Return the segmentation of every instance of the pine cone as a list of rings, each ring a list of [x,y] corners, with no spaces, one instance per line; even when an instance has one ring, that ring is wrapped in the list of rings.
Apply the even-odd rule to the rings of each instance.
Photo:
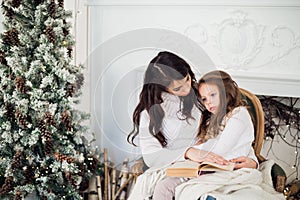
[[[42,134],[43,136],[47,130],[46,126],[44,122],[45,121],[39,120],[37,124],[38,127]]]
[[[63,8],[64,6],[64,0],[58,0],[58,3],[59,7]]]
[[[40,167],[40,171],[39,169],[40,175],[44,176],[49,174],[49,167]]]
[[[67,53],[70,58],[72,58],[72,52],[73,50],[71,46],[68,46],[67,49]]]
[[[68,84],[66,90],[66,97],[73,97],[74,93],[76,92],[76,88],[75,88],[74,84]]]
[[[15,196],[14,199],[15,200],[22,200],[23,198],[22,199],[22,195],[21,191],[17,191]]]
[[[5,16],[6,16],[10,19],[12,19],[12,18],[15,14],[13,9],[11,8],[6,8],[5,10],[5,14],[4,12]]]
[[[26,170],[24,171],[24,175],[26,179],[26,183],[29,184],[33,183],[35,175],[35,171],[33,166],[29,165],[31,166],[27,166]]]
[[[62,162],[63,161],[67,161],[69,163],[73,163],[77,160],[75,158],[68,156],[65,155],[60,153],[55,153],[54,156],[56,160]]]
[[[46,35],[49,41],[54,44],[55,42],[55,33],[52,27],[53,26],[47,26],[46,29]]]
[[[79,171],[78,172],[77,174],[80,176],[84,176],[86,169],[85,165],[82,163],[81,162],[78,166]]]
[[[11,166],[13,170],[18,169],[19,169],[20,166],[22,162],[22,152],[19,150],[18,150],[15,155],[12,161]]]
[[[24,79],[20,76],[17,76],[15,80],[15,83],[16,87],[21,93],[25,94],[26,92],[26,87]]]
[[[54,18],[56,11],[56,7],[55,0],[51,0],[48,8],[49,15],[53,18]]]
[[[76,187],[76,182],[74,178],[73,177],[71,172],[66,172],[65,175],[66,178],[70,184],[74,187]]]
[[[72,129],[72,123],[70,118],[66,110],[62,113],[61,118],[61,120],[64,125],[68,131],[71,131]]]
[[[87,165],[89,170],[93,172],[95,171],[98,163],[98,161],[95,157],[91,156],[88,157],[88,161]]]
[[[19,45],[20,42],[18,36],[19,32],[18,34],[18,31],[14,28],[10,30],[5,32],[3,35],[3,44],[8,45]]]
[[[14,114],[15,110],[14,112],[14,105],[11,103],[7,103],[5,107],[6,111],[6,116],[11,120],[13,120],[15,115]]]
[[[4,15],[8,17],[10,19],[12,19],[12,16],[14,16],[14,12],[12,8],[7,6],[5,2],[6,1],[4,1],[3,0],[1,5],[4,12]]]
[[[0,51],[0,63],[6,66],[7,64],[7,62],[5,58],[5,53],[2,51]]]
[[[52,155],[53,153],[54,147],[54,143],[52,139],[49,139],[45,141],[44,150],[46,155]]]
[[[13,177],[11,176],[7,177],[6,177],[5,181],[0,190],[0,195],[5,194],[6,194],[11,191],[13,190],[14,186],[13,187],[14,182],[13,181]]]
[[[41,132],[41,134],[43,138],[44,147],[44,151],[46,155],[52,155],[54,148],[54,144],[52,136],[52,133],[48,130],[44,121],[40,120],[38,122],[38,127]]]
[[[63,33],[65,37],[69,35],[69,30],[65,27],[62,28],[63,32]],[[66,25],[67,23],[65,19],[63,21],[63,25]]]
[[[46,124],[48,125],[52,125],[55,126],[56,124],[52,115],[49,111],[47,111],[44,116]]]
[[[67,28],[62,28],[63,32],[63,33],[65,37],[69,35],[69,30],[68,32]]]
[[[52,140],[52,133],[48,130],[46,129],[42,134],[43,138],[47,141],[50,140]]]
[[[19,111],[16,111],[15,117],[17,118],[18,122],[18,124],[21,126],[19,127],[26,128],[27,128],[28,123],[27,122],[26,118],[24,116],[21,112],[22,111],[17,110]]]
[[[17,8],[21,5],[22,0],[12,0],[11,5],[12,7]]]

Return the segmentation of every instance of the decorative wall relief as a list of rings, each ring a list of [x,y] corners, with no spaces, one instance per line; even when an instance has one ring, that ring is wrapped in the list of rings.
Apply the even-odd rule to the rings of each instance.
[[[300,38],[299,34],[297,37],[296,35],[293,30],[292,31],[289,27],[283,26],[279,26],[275,28],[274,29],[271,34],[271,39],[274,49],[279,49],[281,50],[270,58],[273,58],[269,61],[272,62],[278,60],[286,56],[290,53],[295,49],[300,47]]]
[[[184,32],[185,35],[192,39],[199,44],[205,44],[208,40],[208,35],[207,30],[204,26],[199,23],[200,24],[191,25],[186,28]]]
[[[282,21],[274,21],[267,15],[268,19],[263,18],[263,14],[261,18],[257,18],[257,13],[246,9],[244,10],[236,10],[230,13],[221,20],[215,19],[216,23],[201,21],[187,26],[184,30],[184,35],[192,39],[206,50],[220,68],[236,71],[249,71],[256,73],[260,73],[262,68],[266,69],[265,76],[269,73],[271,68],[273,73],[287,74],[297,69],[300,63],[299,57],[295,55],[295,51],[300,49],[300,35],[297,33],[298,27],[293,24],[290,19],[282,19]],[[276,16],[280,15],[284,15],[285,11],[277,12]],[[282,67],[290,69],[282,73]],[[252,17],[249,16],[248,12],[252,14]]]
[[[252,61],[257,55],[261,50],[263,44],[265,40],[264,34],[265,26],[256,24],[253,20],[247,18],[247,14],[242,11],[234,11],[232,17],[223,20],[220,24],[216,24],[216,30],[214,38],[214,45],[220,57],[229,68],[237,69],[241,69]]]
[[[283,66],[295,68],[300,63],[296,56],[288,57],[292,52],[300,47],[300,36],[288,25],[271,25],[271,23],[259,24],[257,20],[251,19],[245,11],[236,10],[230,13],[230,17],[225,18],[219,22],[212,24],[212,28],[204,24],[204,22],[200,22],[190,25],[184,30],[184,34],[196,42],[205,49],[211,52],[211,56],[217,58],[219,61],[218,66],[227,69],[238,71],[250,71],[259,68],[279,68]]]

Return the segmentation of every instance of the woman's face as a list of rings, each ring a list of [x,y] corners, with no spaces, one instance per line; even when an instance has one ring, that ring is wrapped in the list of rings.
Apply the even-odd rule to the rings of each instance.
[[[190,93],[191,87],[191,78],[189,74],[186,77],[180,80],[173,80],[171,84],[166,88],[168,88],[168,92],[174,95],[179,96],[186,96]]]
[[[219,108],[220,104],[220,95],[219,88],[216,86],[218,85],[203,83],[199,86],[199,92],[202,100],[205,106],[208,111],[214,114],[216,114]]]

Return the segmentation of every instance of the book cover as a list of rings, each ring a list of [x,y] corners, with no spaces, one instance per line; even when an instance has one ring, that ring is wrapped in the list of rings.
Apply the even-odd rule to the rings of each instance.
[[[166,174],[167,176],[178,177],[198,177],[201,171],[202,172],[206,172],[225,171],[233,171],[234,169],[235,164],[230,162],[228,165],[221,165],[216,163],[208,162],[204,162],[200,163],[189,160],[184,160],[186,161],[180,161],[173,164],[169,167],[166,170]]]

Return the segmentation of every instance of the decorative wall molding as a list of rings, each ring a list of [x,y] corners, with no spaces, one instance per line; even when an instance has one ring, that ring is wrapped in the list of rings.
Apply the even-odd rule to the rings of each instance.
[[[298,48],[300,48],[300,35],[296,35],[294,31],[290,28],[286,26],[277,26],[279,27],[275,27],[271,34],[272,44],[275,48],[279,48],[283,49],[282,51],[272,56],[271,62],[275,60],[278,60],[284,57],[290,53],[292,51]]]
[[[237,70],[242,69],[247,71],[251,68],[259,68],[267,66],[272,63],[276,62],[288,56],[292,51],[300,48],[300,35],[296,35],[293,29],[289,27],[280,25],[276,26],[272,31],[270,25],[258,25],[254,20],[249,18],[247,13],[241,10],[232,11],[232,17],[224,19],[221,23],[216,25],[216,29],[213,33],[214,43],[216,50],[218,50],[218,54],[226,66],[224,69],[233,69]],[[258,54],[266,55],[266,58],[255,64],[251,63],[255,59]]]
[[[268,25],[258,24],[252,19],[248,18],[248,13],[240,10],[231,11],[231,17],[224,18],[221,22],[217,22],[213,25],[215,30],[209,30],[209,28],[199,23],[190,25],[185,29],[184,34],[195,41],[200,45],[213,45],[219,56],[223,60],[225,67],[222,69],[244,70],[248,71],[251,68],[261,68],[270,64],[284,59],[293,51],[300,48],[300,35],[297,35],[293,29],[287,26],[279,25],[273,28]],[[257,64],[250,63],[255,59],[258,54],[268,55]],[[213,41],[209,41],[209,37],[213,39]],[[268,52],[262,52],[264,51],[270,51]]]
[[[85,0],[87,1],[87,5],[92,6],[242,6],[265,7],[263,6],[272,7],[291,7],[300,6],[300,2],[297,0],[254,0],[250,1],[234,0],[209,0],[211,1],[203,0],[142,0],[144,1],[138,0]]]
[[[239,10],[235,10],[237,11],[232,12],[232,17],[224,19],[221,23],[217,25],[214,38],[214,45],[220,57],[224,62],[228,68],[235,69],[239,69],[244,68],[261,52],[262,46],[264,42],[264,32],[265,26],[256,24],[254,20],[248,18],[246,12]]]

